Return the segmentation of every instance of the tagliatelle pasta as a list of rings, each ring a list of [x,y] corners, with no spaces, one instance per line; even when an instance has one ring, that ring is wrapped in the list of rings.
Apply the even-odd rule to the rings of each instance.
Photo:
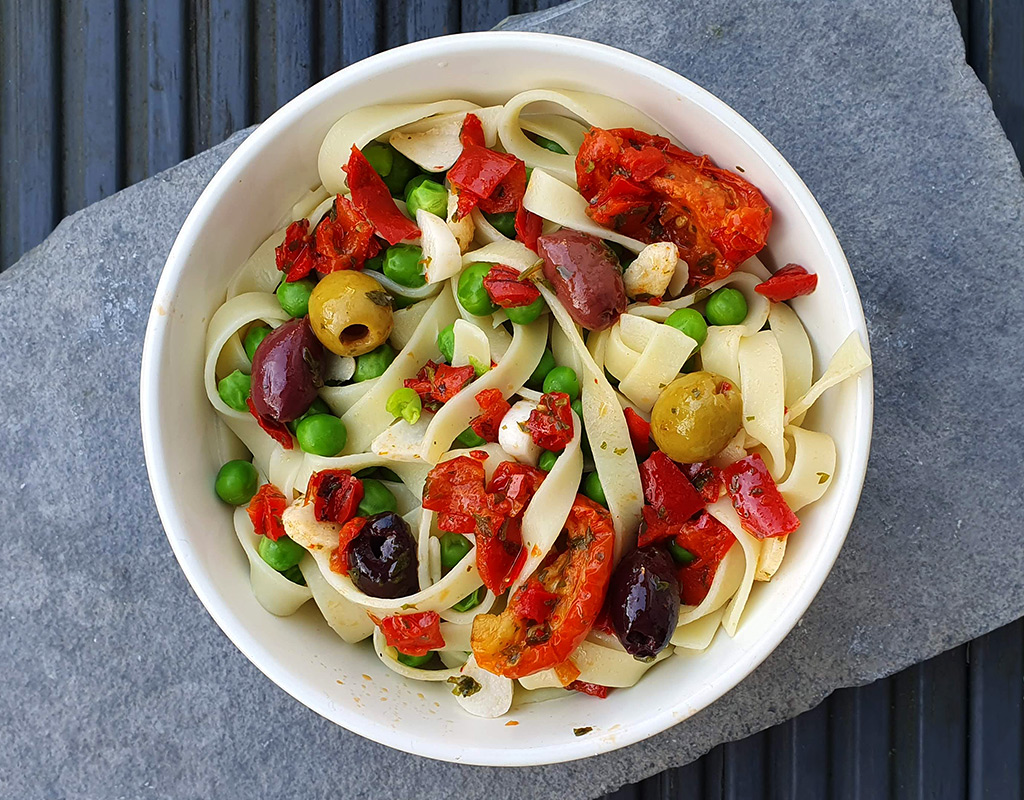
[[[815,287],[801,266],[797,282],[781,283],[759,259],[771,226],[771,207],[746,180],[686,151],[646,116],[618,100],[569,90],[534,89],[487,108],[460,99],[355,109],[330,129],[317,156],[321,185],[285,202],[286,217],[234,274],[208,327],[202,382],[219,421],[220,450],[234,456],[218,473],[215,490],[234,510],[234,530],[248,561],[254,597],[270,613],[286,617],[313,599],[331,629],[350,646],[371,648],[384,665],[405,679],[448,684],[466,713],[493,718],[524,704],[584,692],[598,697],[633,686],[650,669],[669,670],[715,645],[718,630],[735,637],[763,584],[785,568],[788,537],[801,535],[797,513],[824,495],[841,465],[832,437],[803,427],[805,414],[825,391],[870,366],[864,344],[852,333],[817,379],[809,334],[787,300]]]

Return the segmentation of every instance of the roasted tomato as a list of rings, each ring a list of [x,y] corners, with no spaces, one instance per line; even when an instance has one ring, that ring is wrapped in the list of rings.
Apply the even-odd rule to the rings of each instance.
[[[585,136],[575,162],[579,190],[589,203],[587,213],[595,222],[645,242],[672,241],[679,247],[680,256],[689,266],[690,285],[695,288],[725,277],[740,263],[762,250],[772,223],[772,210],[758,189],[738,175],[715,166],[708,156],[698,156],[673,145],[665,138],[626,128],[607,130],[593,127]]]
[[[491,442],[497,442],[501,421],[511,407],[498,388],[483,389],[475,397],[482,413],[470,421],[470,426],[475,433],[486,441]]]
[[[475,617],[471,637],[471,645],[478,664],[490,672],[512,678],[520,678],[563,663],[583,641],[601,610],[613,566],[614,530],[610,512],[587,498],[578,494],[566,522],[566,548],[560,553],[554,553],[530,580],[518,589],[506,609],[500,615],[482,614]],[[519,595],[531,592],[535,581],[544,592],[557,596],[546,620],[535,624],[517,614]],[[533,613],[538,613],[531,603],[523,603]]]
[[[359,479],[355,478],[349,470],[341,469],[329,469],[312,473],[308,482],[304,503],[313,502],[315,520],[344,524],[353,517],[364,495],[363,486]]]
[[[381,630],[388,645],[397,649],[400,653],[411,656],[423,656],[433,650],[444,648],[445,643],[439,627],[440,621],[439,613],[433,611],[389,616],[382,619],[370,615],[371,619]]]
[[[574,436],[574,428],[569,395],[561,392],[550,392],[543,395],[536,409],[531,412],[525,426],[535,444],[546,450],[559,452],[567,446]]]
[[[257,535],[263,535],[272,540],[276,541],[286,534],[281,516],[288,504],[284,494],[275,485],[267,483],[262,485],[255,496],[249,502],[247,511]]]

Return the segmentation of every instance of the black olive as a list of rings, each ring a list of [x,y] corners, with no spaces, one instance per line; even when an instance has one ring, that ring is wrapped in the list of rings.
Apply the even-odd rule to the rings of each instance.
[[[651,546],[632,552],[622,560],[613,574],[610,582],[607,601],[612,625],[625,650],[640,661],[650,661],[668,645],[677,623],[680,605],[680,591],[675,565],[666,551],[659,546]]]
[[[384,512],[368,517],[361,530],[350,543],[347,551],[350,579],[364,593],[373,597],[393,599],[416,593],[419,589],[417,569],[418,563],[416,542],[406,521],[395,512]]]

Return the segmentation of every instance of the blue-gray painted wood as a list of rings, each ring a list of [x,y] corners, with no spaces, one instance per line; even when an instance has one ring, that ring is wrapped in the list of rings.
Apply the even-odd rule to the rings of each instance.
[[[12,0],[0,3],[0,269],[41,240],[64,215],[215,144],[235,130],[261,120],[318,79],[380,50],[448,32],[489,29],[506,16],[554,6],[555,0],[238,0]],[[953,797],[1021,799],[1022,795],[1024,623],[1018,622],[885,681],[836,693],[816,709],[773,729],[715,749],[699,761],[610,794],[617,800],[666,799],[833,798],[840,800]],[[964,34],[967,58],[989,88],[996,112],[1019,153],[1024,153],[1024,4],[1019,0],[951,0]]]

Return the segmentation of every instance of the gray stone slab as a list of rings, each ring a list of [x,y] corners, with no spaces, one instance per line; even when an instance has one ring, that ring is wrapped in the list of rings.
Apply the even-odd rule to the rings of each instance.
[[[808,709],[836,688],[873,680],[1010,621],[1024,612],[1022,425],[1024,181],[980,84],[964,62],[962,41],[946,0],[799,2],[707,0],[680,11],[678,3],[589,0],[509,22],[509,26],[572,34],[631,49],[696,80],[738,109],[774,142],[807,182],[834,224],[861,288],[872,338],[877,394],[876,436],[864,497],[848,542],[829,580],[800,625],[754,675],[709,709],[648,742],[584,762],[518,771],[459,767],[396,753],[337,728],[293,701],[262,676],[219,631],[190,591],[165,541],[146,483],[138,422],[137,383],[145,318],[164,257],[191,203],[242,136],[70,218],[0,280],[0,555],[7,567],[0,582],[0,731],[0,794],[5,797],[359,796],[364,797],[589,797],[697,757],[719,742],[740,737]]]

